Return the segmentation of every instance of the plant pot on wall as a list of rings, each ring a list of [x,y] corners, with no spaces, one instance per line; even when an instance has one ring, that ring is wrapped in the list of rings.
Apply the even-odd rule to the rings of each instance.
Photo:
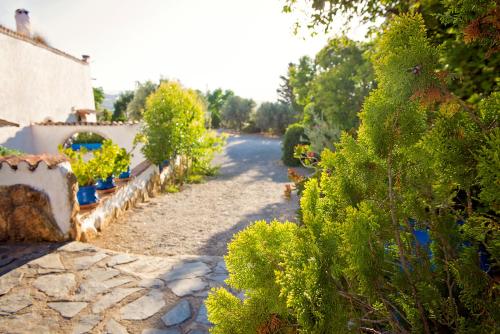
[[[96,189],[100,191],[106,193],[114,192],[116,187],[116,185],[114,181],[114,177],[112,176],[110,176],[105,179],[99,179],[97,182],[97,184]]]
[[[127,169],[127,171],[122,172],[119,174],[119,178],[121,181],[128,180],[130,177],[131,174],[130,165]]]
[[[159,170],[160,174],[162,172],[164,168],[169,166],[169,160],[167,159],[165,160],[159,164]]]
[[[90,208],[96,206],[99,200],[98,194],[97,194],[95,185],[90,185],[88,186],[83,186],[79,187],[77,194],[77,198],[80,206],[82,208]]]

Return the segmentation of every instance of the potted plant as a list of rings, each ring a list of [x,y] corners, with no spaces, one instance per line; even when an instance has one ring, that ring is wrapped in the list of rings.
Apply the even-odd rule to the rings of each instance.
[[[64,149],[60,145],[59,150],[69,158],[73,173],[75,174],[78,184],[77,198],[80,206],[85,207],[85,206],[90,207],[95,205],[99,200],[96,190],[96,180],[103,176],[102,171],[99,167],[99,163],[94,157],[86,161],[84,157],[87,151],[84,147],[79,151],[74,151],[70,148]]]
[[[114,179],[115,176],[127,171],[129,169],[130,161],[130,154],[124,149],[115,144],[110,140],[105,140],[102,145],[101,149],[94,151],[94,157],[99,163],[100,174],[105,176],[97,181],[97,190],[108,192],[112,192],[116,189],[116,185]]]
[[[115,175],[118,174],[118,178],[123,181],[128,180],[130,177],[130,172],[131,154],[127,152],[124,148],[121,148],[118,153],[115,159]]]

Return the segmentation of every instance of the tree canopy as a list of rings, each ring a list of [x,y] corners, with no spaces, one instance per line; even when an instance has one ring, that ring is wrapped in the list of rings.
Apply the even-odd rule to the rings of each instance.
[[[128,118],[127,112],[126,114],[128,104],[131,102],[134,97],[134,92],[132,91],[125,91],[121,93],[120,94],[117,99],[114,103],[114,109],[112,119],[114,121],[126,121]]]
[[[256,105],[254,101],[250,99],[246,99],[238,96],[230,96],[225,103],[222,109],[222,114],[224,123],[228,126],[232,128],[236,128],[237,130],[241,130],[244,123],[249,121],[251,113]]]
[[[145,81],[144,83],[136,82],[136,89],[134,93],[133,97],[128,104],[126,108],[126,113],[129,119],[134,120],[138,120],[142,119],[142,116],[144,112],[147,97],[151,94],[157,89],[158,85],[150,81]]]
[[[205,94],[208,105],[208,112],[210,113],[211,121],[211,126],[214,128],[219,128],[221,125],[222,110],[225,103],[230,97],[234,96],[234,92],[230,90],[223,90],[220,88],[218,88],[213,91],[209,91]]]

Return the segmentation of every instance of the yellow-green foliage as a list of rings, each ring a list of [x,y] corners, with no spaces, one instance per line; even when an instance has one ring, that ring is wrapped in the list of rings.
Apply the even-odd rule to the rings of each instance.
[[[357,139],[344,133],[334,151],[324,150],[321,157],[321,177],[307,182],[301,201],[302,220],[300,225],[260,222],[238,234],[229,247],[229,254],[226,259],[230,274],[229,287],[246,292],[242,302],[223,289],[216,290],[208,300],[209,317],[215,324],[212,333],[253,333],[269,327],[269,319],[282,319],[287,328],[302,333],[496,333],[500,319],[499,291],[494,276],[499,275],[500,235],[498,225],[499,169],[500,141],[497,127],[500,105],[497,93],[479,104],[479,109],[472,109],[450,95],[443,99],[427,99],[436,91],[447,92],[435,74],[437,61],[436,48],[428,43],[421,15],[405,15],[394,19],[377,43],[374,64],[379,86],[366,98],[361,116],[361,124]],[[419,245],[414,235],[414,228],[428,231],[431,238],[430,249]],[[480,252],[488,254],[489,274],[480,268]]]
[[[210,315],[208,319],[216,325],[211,333],[255,333],[260,326],[270,319],[271,314],[278,315],[284,324],[288,323],[288,312],[285,298],[280,295],[280,289],[276,281],[276,275],[281,269],[281,261],[286,255],[293,242],[297,226],[292,223],[285,223],[273,222],[269,224],[261,220],[237,235],[229,246],[228,254],[225,258],[227,267],[230,274],[227,282],[235,288],[245,292],[245,297],[243,301],[223,289],[215,289],[209,297],[206,303]]]
[[[203,137],[206,131],[204,125],[205,118],[204,106],[198,94],[194,90],[183,88],[179,82],[163,82],[156,91],[147,98],[146,107],[143,117],[145,125],[142,131],[142,137],[145,141],[142,151],[149,160],[157,164],[161,163],[165,160],[170,159],[177,154],[191,157],[194,151],[198,148]]]

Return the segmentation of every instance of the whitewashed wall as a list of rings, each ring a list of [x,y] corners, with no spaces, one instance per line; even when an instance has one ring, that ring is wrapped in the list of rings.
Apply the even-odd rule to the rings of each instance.
[[[133,141],[142,124],[105,125],[32,125],[33,138],[37,138],[34,144],[34,148],[37,153],[58,153],[58,145],[63,144],[69,137],[78,132],[92,132],[100,135],[107,139],[111,139],[116,144],[130,152],[133,147]],[[133,152],[131,167],[134,167],[146,159],[140,151],[140,145]]]
[[[27,41],[11,36],[4,32],[0,31],[0,118],[20,124],[20,128],[4,127],[0,128],[0,145],[31,151],[26,143],[34,140],[24,128],[34,122],[40,122],[50,119],[54,121],[76,121],[72,108],[79,109],[95,109],[89,65],[84,62],[37,45]]]

